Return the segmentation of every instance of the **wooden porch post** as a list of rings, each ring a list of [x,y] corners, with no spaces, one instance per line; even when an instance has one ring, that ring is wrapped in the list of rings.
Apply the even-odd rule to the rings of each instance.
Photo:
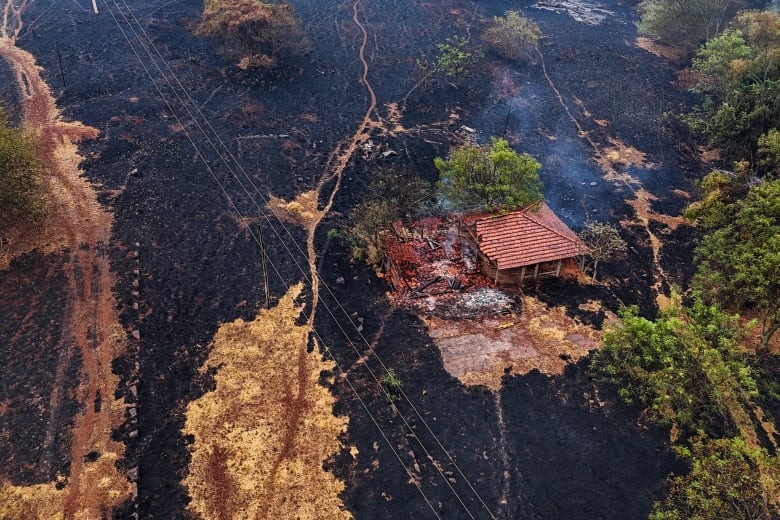
[[[525,275],[526,271],[526,266],[522,266],[521,275],[520,283],[521,281],[521,284],[524,280]]]
[[[562,264],[562,260],[560,259],[559,259],[557,264],[555,276],[556,278],[559,277],[560,272]]]
[[[539,263],[537,263],[536,265],[535,263],[534,274],[534,280],[536,280],[538,276]]]

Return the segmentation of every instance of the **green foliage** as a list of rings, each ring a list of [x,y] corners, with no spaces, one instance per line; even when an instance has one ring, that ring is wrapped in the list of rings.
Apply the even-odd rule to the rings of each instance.
[[[588,222],[579,236],[591,250],[590,255],[594,260],[593,271],[593,280],[595,282],[598,263],[604,261],[622,254],[627,250],[627,244],[621,237],[617,228],[610,224],[594,222]]]
[[[689,474],[672,478],[670,496],[661,504],[656,503],[649,520],[758,520],[769,520],[777,517],[780,511],[770,503],[780,495],[780,459],[771,456],[762,448],[749,445],[739,437],[714,440],[696,439],[690,449],[678,449],[678,453],[690,462],[691,470]]]
[[[435,45],[436,50],[432,57],[424,56],[416,60],[419,76],[418,81],[406,95],[404,100],[415,90],[420,87],[426,88],[434,81],[445,81],[455,84],[473,71],[476,66],[482,59],[484,55],[481,49],[474,46],[468,39],[457,36],[450,36],[446,40]]]
[[[35,139],[24,131],[11,125],[5,112],[0,107],[0,225],[5,220],[12,220],[25,217],[40,218],[45,214],[44,187],[44,168],[37,149]]]
[[[649,36],[685,50],[693,50],[701,43],[710,39],[718,34],[731,16],[740,8],[744,7],[744,2],[737,0],[643,0],[638,7],[641,17],[639,28],[640,32]]]
[[[701,182],[701,187],[703,191],[703,196],[701,200],[696,202],[687,208],[685,212],[685,218],[697,220],[698,224],[705,229],[713,229],[726,225],[733,220],[736,208],[734,204],[746,195],[748,190],[747,178],[743,175],[734,174],[720,170],[713,170]]]
[[[344,229],[344,237],[351,246],[353,261],[367,260],[371,263],[379,263],[383,257],[381,233],[389,228],[394,221],[414,218],[431,210],[432,202],[432,191],[430,183],[413,175],[408,171],[389,168],[379,168],[376,173],[376,177],[369,186],[364,201],[353,207],[347,224]]]
[[[780,178],[780,130],[773,128],[758,138],[758,144],[759,164],[762,168],[765,174],[774,178]]]
[[[392,368],[390,368],[383,377],[382,382],[386,393],[386,397],[391,403],[397,400],[402,389],[403,384],[400,378],[396,374]]]
[[[733,428],[736,422],[731,411],[738,410],[756,394],[756,386],[738,343],[742,336],[736,317],[726,315],[713,306],[707,306],[697,298],[691,307],[685,308],[675,303],[653,322],[638,315],[635,307],[621,311],[621,321],[605,334],[603,348],[596,353],[592,362],[593,369],[620,387],[619,394],[628,403],[637,403],[647,408],[652,419],[661,424],[669,424],[686,433],[720,434],[723,428]]]
[[[733,65],[751,57],[752,50],[746,43],[741,31],[737,29],[725,33],[706,42],[697,52],[692,61],[691,71],[697,76],[696,92],[724,94],[728,86],[735,81],[739,81],[739,73]]]
[[[702,102],[695,110],[684,117],[690,128],[706,137],[710,145],[721,149],[725,158],[729,160],[752,158],[756,150],[758,139],[775,126],[780,117],[780,15],[771,12],[749,11],[740,14],[733,23],[733,27],[703,46],[694,58],[692,69],[698,80],[693,90],[702,95]]]
[[[761,347],[766,348],[770,339],[780,327],[780,180],[759,183],[749,191],[746,198],[724,206],[724,213],[731,217],[723,220],[723,225],[705,235],[696,251],[698,270],[694,283],[708,299],[736,309],[751,307],[760,314],[762,336]]]
[[[508,10],[503,17],[494,17],[491,26],[486,29],[483,38],[487,45],[500,56],[509,60],[517,60],[527,55],[528,51],[535,48],[542,34],[536,23],[531,20],[520,15],[517,11]]]
[[[277,67],[279,59],[307,52],[310,46],[302,31],[292,6],[284,2],[269,3],[258,0],[205,0],[202,16],[195,28],[196,34],[208,36],[220,43],[220,52],[229,59],[235,60],[240,68],[269,70]]]
[[[493,137],[490,145],[480,146],[465,144],[453,150],[449,159],[435,158],[434,163],[440,174],[439,189],[442,195],[451,203],[460,208],[479,206],[492,210],[524,207],[543,199],[541,182],[538,174],[541,164],[528,154],[519,155],[511,148],[506,140]]]
[[[469,40],[465,38],[454,36],[450,36],[443,42],[436,44],[437,52],[435,56],[435,67],[448,78],[457,80],[472,71],[474,66],[482,59],[484,53],[479,49],[469,49]]]

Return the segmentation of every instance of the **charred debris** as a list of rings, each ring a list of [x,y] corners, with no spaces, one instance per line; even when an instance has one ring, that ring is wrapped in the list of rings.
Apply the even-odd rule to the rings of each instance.
[[[421,313],[451,319],[474,319],[519,312],[519,296],[525,283],[551,277],[580,277],[589,249],[556,215],[543,201],[529,207],[499,215],[480,213],[454,214],[424,218],[407,224],[397,221],[382,234],[383,251],[382,274],[394,287],[390,297],[394,303]]]

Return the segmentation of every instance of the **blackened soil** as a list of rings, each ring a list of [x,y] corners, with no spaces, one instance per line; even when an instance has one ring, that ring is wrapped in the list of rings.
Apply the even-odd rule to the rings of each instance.
[[[3,318],[0,322],[0,419],[0,457],[4,462],[0,467],[0,477],[18,485],[51,482],[57,474],[68,475],[70,444],[69,428],[78,409],[75,393],[81,361],[79,350],[72,343],[72,339],[62,335],[64,310],[68,307],[65,275],[61,271],[63,256],[32,253],[14,261],[7,271],[0,272],[0,299],[3,303]]]
[[[278,78],[241,71],[218,59],[210,42],[192,37],[186,25],[199,15],[200,1],[151,2],[138,0],[130,6],[163,58],[159,69],[171,78],[167,65],[247,171],[240,184],[200,133],[149,57],[143,58],[171,106],[163,102],[106,9],[123,19],[110,1],[97,17],[87,5],[31,3],[20,45],[37,55],[67,117],[101,129],[99,139],[82,145],[86,175],[100,187],[100,198],[115,214],[111,255],[123,327],[140,332],[140,341],[114,366],[126,384],[139,376],[138,439],[129,438],[127,425],[115,433],[127,442],[125,466],[139,465],[138,505],[141,518],[183,518],[188,498],[180,483],[187,471],[189,441],[181,433],[186,405],[214,383],[198,373],[218,325],[242,317],[251,319],[265,302],[259,246],[245,230],[232,205],[257,229],[262,226],[271,273],[268,283],[272,302],[303,276],[302,230],[259,219],[261,199],[269,194],[290,198],[317,185],[332,150],[354,132],[368,103],[357,55],[360,33],[352,22],[352,4],[321,0],[294,1],[314,46],[310,55],[288,62]],[[367,346],[342,315],[337,318],[348,331],[348,342],[324,308],[319,311],[318,331],[350,379],[336,378],[337,411],[351,418],[344,442],[359,447],[356,461],[345,452],[328,464],[347,484],[343,499],[356,518],[425,518],[433,515],[397,459],[413,470],[433,508],[445,518],[488,517],[480,498],[500,518],[643,518],[673,464],[664,448],[664,432],[639,429],[636,411],[625,409],[574,366],[566,376],[551,378],[536,374],[507,379],[498,407],[494,396],[482,388],[465,388],[444,371],[439,354],[418,318],[386,307],[383,283],[366,271],[349,264],[336,240],[321,257],[321,273],[349,314],[365,318],[365,335],[387,367],[395,369],[423,422],[408,402],[387,403],[368,369],[383,374],[376,357],[354,364]],[[531,2],[393,1],[360,3],[359,13],[369,33],[369,79],[377,92],[379,115],[386,116],[385,103],[399,102],[415,82],[415,60],[451,31],[475,35],[488,16],[519,7],[539,22],[546,36],[542,48],[550,75],[572,108],[578,98],[593,116],[574,111],[584,128],[603,146],[611,135],[647,153],[658,168],[635,172],[667,212],[682,206],[667,190],[688,189],[687,168],[660,116],[686,100],[668,84],[673,75],[661,61],[633,47],[633,12],[613,1],[604,2],[617,16],[599,27],[584,26],[563,15],[530,9]],[[545,194],[575,229],[588,218],[614,221],[631,216],[630,189],[606,183],[535,63],[510,65],[489,56],[483,73],[467,79],[457,88],[445,83],[410,95],[403,124],[413,132],[387,139],[401,162],[432,179],[432,157],[446,153],[453,129],[464,123],[481,129],[483,138],[501,133],[510,107],[508,134],[544,163]],[[612,289],[551,285],[539,293],[572,308],[593,297],[611,306],[639,303],[646,314],[654,311],[652,256],[646,231],[638,225],[623,231],[633,250],[627,261],[604,264],[601,277],[613,280]],[[4,274],[3,287],[24,286],[27,295],[2,306],[23,309],[37,291],[52,295],[33,313],[42,326],[25,341],[44,343],[42,373],[54,366],[60,278],[32,259],[20,270]],[[347,169],[330,226],[358,200],[376,165],[356,158]],[[33,481],[41,458],[15,446],[6,451],[27,480]],[[522,87],[518,95],[499,97],[494,79],[504,74]],[[49,395],[51,383],[43,390],[24,390],[3,380],[6,399],[26,401],[25,392]],[[179,113],[209,167],[204,166],[171,111]],[[13,337],[22,313],[3,322],[3,337]],[[54,42],[60,43],[67,89],[59,76]],[[676,258],[664,249],[665,267],[677,277]],[[42,432],[43,419],[30,415],[31,431]],[[17,337],[2,347],[9,352],[26,343]],[[599,408],[586,396],[598,393],[607,404]],[[454,112],[461,118],[451,128],[443,123]],[[326,294],[322,300],[338,314],[335,301]],[[140,284],[134,287],[132,269],[140,269]],[[52,288],[35,288],[41,279],[52,281]],[[316,241],[321,252],[325,243],[324,228]],[[608,119],[608,131],[592,121]],[[288,138],[256,137],[282,134]]]
[[[587,359],[578,364],[569,366],[562,377],[549,377],[536,372],[506,379],[502,394],[507,434],[510,443],[512,484],[518,487],[528,502],[515,505],[510,518],[574,518],[591,519],[646,518],[653,501],[662,498],[665,490],[661,483],[676,461],[666,445],[663,431],[653,428],[643,428],[637,424],[638,410],[626,409],[611,389],[599,386],[587,377]]]

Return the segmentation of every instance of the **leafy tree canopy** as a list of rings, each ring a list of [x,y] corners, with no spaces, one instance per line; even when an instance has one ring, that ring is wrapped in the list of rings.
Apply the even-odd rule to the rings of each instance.
[[[493,137],[490,145],[479,146],[471,144],[465,144],[454,149],[449,159],[435,158],[434,163],[440,174],[439,189],[446,201],[462,209],[479,206],[492,210],[521,208],[543,199],[541,182],[538,174],[541,164],[527,153],[519,155],[511,148],[506,140]]]
[[[542,34],[537,24],[531,20],[522,16],[516,11],[510,10],[502,17],[494,17],[492,23],[484,33],[483,38],[489,47],[500,56],[509,60],[517,60],[527,55],[528,51],[536,47],[538,41]]]
[[[10,123],[6,113],[0,107],[0,224],[6,219],[11,220],[28,216],[36,218],[44,215],[45,209],[43,192],[44,178],[44,168],[33,137]]]
[[[345,237],[351,246],[353,259],[366,259],[370,262],[376,263],[380,261],[383,255],[382,248],[381,233],[389,228],[394,221],[413,218],[430,211],[433,201],[431,184],[423,179],[413,176],[409,171],[390,168],[381,168],[377,170],[375,180],[369,185],[365,199],[352,209],[345,231]]]
[[[694,90],[702,95],[702,102],[698,108],[686,116],[685,120],[693,130],[704,135],[712,146],[722,149],[725,158],[730,160],[753,159],[759,138],[775,127],[780,117],[780,14],[764,11],[748,11],[740,14],[723,34],[706,43],[697,53],[693,60],[692,71],[697,79]]]
[[[780,179],[761,183],[750,189],[746,197],[733,203],[723,202],[721,207],[726,218],[717,223],[721,225],[703,237],[696,251],[698,270],[694,283],[710,301],[715,301],[736,309],[752,308],[759,312],[762,332],[761,348],[766,348],[771,338],[780,327]]]
[[[762,173],[774,179],[780,178],[780,130],[773,128],[761,136],[758,141],[758,147],[759,163]]]
[[[738,10],[745,7],[745,2],[740,0],[643,0],[639,5],[641,19],[639,28],[642,33],[685,50],[693,50],[700,44],[712,38],[718,34],[733,14]]]
[[[661,313],[655,322],[639,316],[635,307],[621,311],[621,320],[605,334],[602,348],[595,355],[591,366],[610,381],[619,385],[619,392],[625,401],[642,405],[648,408],[651,418],[660,423],[672,425],[683,433],[724,434],[723,428],[736,429],[741,418],[732,416],[733,410],[742,410],[743,403],[755,396],[756,386],[738,343],[742,336],[736,317],[727,315],[697,299],[691,307],[685,308],[676,302]]]
[[[765,449],[747,444],[743,439],[738,437],[714,440],[697,439],[690,449],[684,448],[678,449],[678,453],[691,464],[690,474],[674,477],[671,481],[671,491],[669,497],[661,504],[656,504],[649,520],[722,520],[727,518],[731,520],[770,520],[780,515],[776,502],[780,492],[780,459],[769,455]]]
[[[464,37],[458,36],[451,36],[436,44],[435,51],[432,56],[424,55],[416,60],[419,78],[415,84],[405,96],[404,101],[416,90],[421,87],[426,89],[432,82],[445,81],[452,84],[456,84],[471,73],[482,59],[484,55],[481,49]]]
[[[231,60],[236,60],[239,67],[246,69],[272,69],[276,67],[278,58],[306,52],[310,49],[308,41],[304,36],[292,6],[284,2],[274,3],[263,2],[259,0],[205,0],[203,13],[196,27],[196,34],[208,36],[220,42],[220,51]]]

